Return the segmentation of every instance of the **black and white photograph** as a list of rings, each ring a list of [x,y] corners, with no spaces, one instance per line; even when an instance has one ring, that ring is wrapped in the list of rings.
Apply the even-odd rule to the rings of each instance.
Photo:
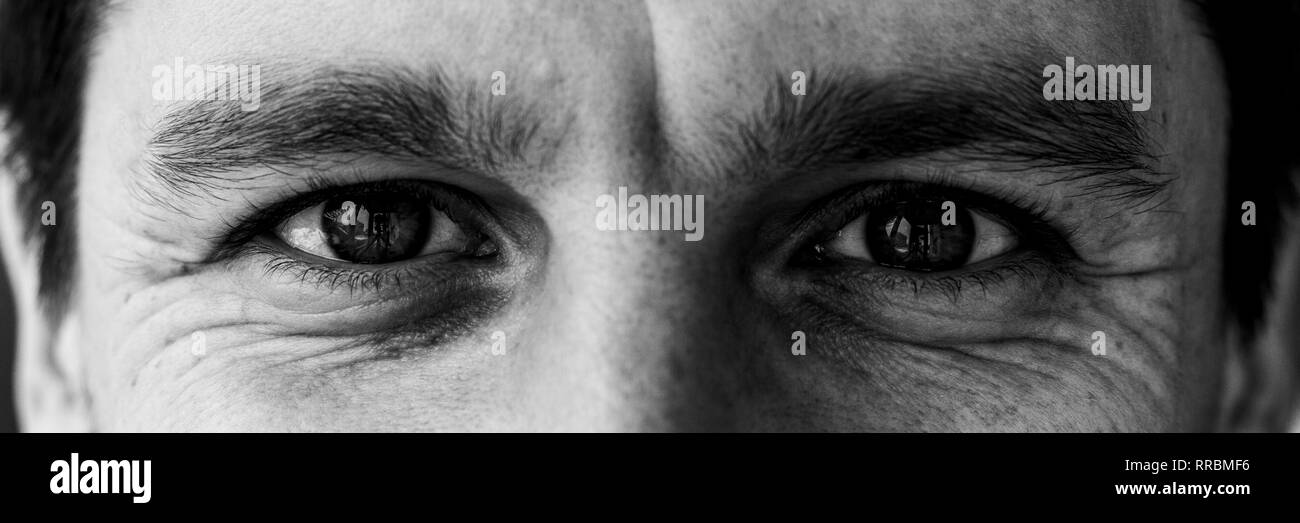
[[[215,432],[256,447],[254,434],[293,433],[286,442],[329,445],[327,433],[368,433],[379,448],[391,433],[449,434],[628,433],[790,433],[856,436],[873,448],[888,440],[919,452],[930,441],[1056,450],[1047,433],[1121,442],[1101,433],[1158,433],[1151,450],[1190,432],[1209,444],[1201,454],[1107,453],[1091,483],[1100,497],[1159,496],[1108,478],[1160,484],[1194,505],[1213,497],[1251,496],[1246,475],[1285,467],[1247,453],[1296,444],[1295,438],[1251,440],[1300,430],[1300,2],[1193,0],[0,0],[0,431],[26,433],[5,446],[31,456],[38,469],[13,480],[56,503],[95,492],[126,508],[164,499],[162,465],[146,451]]]

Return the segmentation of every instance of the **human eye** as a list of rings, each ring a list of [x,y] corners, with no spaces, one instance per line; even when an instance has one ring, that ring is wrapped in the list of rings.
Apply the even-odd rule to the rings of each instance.
[[[240,314],[259,321],[254,333],[266,340],[299,340],[285,347],[328,368],[347,369],[357,364],[409,357],[436,357],[494,321],[529,280],[545,251],[546,234],[539,217],[513,192],[482,182],[467,188],[439,180],[413,178],[369,179],[356,172],[351,175],[304,174],[291,186],[250,191],[247,205],[221,218],[224,227],[215,231],[203,270],[220,279],[239,304]]]
[[[1070,251],[1067,232],[1058,231],[1038,207],[1023,198],[1006,195],[991,196],[976,190],[929,183],[907,182],[876,182],[853,187],[814,204],[802,220],[810,238],[796,251],[791,265],[805,274],[817,273],[817,281],[854,280],[853,288],[875,293],[908,290],[914,299],[927,299],[936,293],[954,301],[962,299],[965,292],[975,288],[985,293],[1007,291],[1001,286],[1019,283],[1048,283],[1068,274]]]
[[[220,258],[260,260],[266,278],[289,275],[292,280],[326,292],[343,289],[351,295],[364,291],[377,291],[420,278],[456,279],[456,273],[481,273],[503,264],[502,251],[511,243],[498,215],[473,193],[446,184],[413,180],[392,180],[336,186],[319,184],[255,212],[249,218],[234,226],[222,243]]]
[[[492,239],[472,226],[453,217],[443,199],[429,196],[425,191],[404,191],[399,188],[364,186],[338,192],[327,199],[297,213],[279,224],[274,231],[275,238],[303,253],[339,262],[359,264],[381,264],[398,262],[422,256],[445,255],[485,258],[497,253],[497,249]]]

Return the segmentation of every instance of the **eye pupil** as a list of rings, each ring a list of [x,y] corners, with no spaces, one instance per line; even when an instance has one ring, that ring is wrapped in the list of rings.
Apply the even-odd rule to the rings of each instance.
[[[950,209],[951,224],[945,225],[943,221],[945,213],[941,200],[911,200],[899,202],[873,210],[867,218],[865,240],[869,252],[877,264],[917,271],[938,271],[958,268],[968,260],[973,250],[975,237],[974,224],[969,212],[962,208]]]
[[[376,192],[335,198],[327,202],[321,216],[322,226],[328,245],[341,260],[356,263],[387,263],[412,257],[418,253],[427,241],[431,218],[431,213],[428,205],[411,196],[393,192]]]

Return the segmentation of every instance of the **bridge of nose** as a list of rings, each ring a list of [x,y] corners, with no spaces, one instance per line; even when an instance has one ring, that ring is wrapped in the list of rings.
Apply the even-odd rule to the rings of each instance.
[[[747,291],[727,221],[746,191],[721,191],[716,175],[726,167],[699,153],[713,137],[691,132],[690,119],[709,119],[710,108],[731,113],[728,93],[711,88],[726,78],[703,79],[699,89],[683,89],[683,82],[711,68],[680,57],[682,49],[672,49],[673,60],[658,58],[650,13],[643,18],[626,17],[630,32],[607,42],[596,72],[562,60],[545,69],[563,77],[572,115],[542,183],[524,189],[548,227],[546,260],[516,317],[521,363],[513,368],[514,396],[536,424],[553,428],[726,428],[750,364],[753,329],[743,329]],[[653,196],[680,197],[682,216],[650,206],[644,225],[673,230],[637,230],[634,205],[650,203]]]
[[[739,271],[733,270],[735,257],[727,256],[720,242],[686,241],[684,231],[603,230],[596,222],[598,196],[617,192],[614,181],[608,188],[595,183],[570,201],[564,218],[548,217],[550,250],[523,317],[523,349],[530,361],[520,379],[542,380],[526,395],[542,409],[566,404],[572,416],[609,427],[672,428],[686,421],[725,420],[722,405],[732,393],[733,374],[741,367],[739,338],[732,313],[744,291]],[[695,416],[697,409],[709,416]]]
[[[617,428],[678,428],[725,422],[740,352],[731,312],[744,289],[735,254],[727,251],[726,230],[712,220],[710,193],[689,183],[669,183],[673,173],[667,171],[651,101],[644,98],[628,100],[621,119],[609,115],[576,125],[578,153],[568,152],[557,155],[555,185],[536,200],[549,234],[546,260],[524,316],[525,345],[530,364],[522,368],[531,384],[521,392],[539,412],[562,407],[572,425]],[[669,205],[646,208],[643,222],[632,207],[648,206],[653,201]],[[553,417],[546,422],[567,422]]]

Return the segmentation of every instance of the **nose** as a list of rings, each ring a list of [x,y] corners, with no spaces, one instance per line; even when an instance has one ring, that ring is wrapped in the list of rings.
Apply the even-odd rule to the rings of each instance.
[[[529,358],[526,393],[531,421],[556,429],[629,431],[726,430],[731,424],[731,409],[745,365],[742,334],[733,320],[736,298],[744,293],[738,273],[727,274],[721,246],[707,241],[688,242],[681,231],[613,231],[597,229],[594,222],[596,192],[591,194],[584,207],[589,219],[561,221],[569,226],[552,228],[552,245],[539,295],[530,306],[523,342]]]
[[[740,330],[735,324],[733,311],[744,286],[740,273],[734,269],[722,235],[710,234],[710,194],[687,179],[666,171],[656,117],[653,82],[629,73],[623,78],[628,84],[600,90],[609,98],[586,100],[587,105],[606,108],[577,117],[570,132],[574,152],[558,153],[554,169],[564,173],[534,199],[549,232],[546,258],[519,317],[521,370],[518,397],[529,423],[545,430],[607,430],[611,431],[726,430],[731,424],[731,407],[744,364]],[[645,211],[660,214],[648,224],[664,230],[606,230],[597,223],[600,213],[631,214],[622,196],[629,198],[663,195],[682,206],[682,216],[653,207]],[[690,235],[688,217],[694,219],[696,233]]]
[[[634,40],[625,33],[601,46],[604,55],[620,57],[603,75],[571,73],[566,95],[581,98],[566,129],[566,139],[554,155],[546,185],[523,189],[547,227],[547,249],[535,280],[526,287],[525,305],[515,308],[514,320],[518,363],[510,375],[512,401],[526,426],[544,430],[652,431],[691,430],[725,430],[735,426],[735,405],[748,371],[750,333],[738,325],[747,287],[722,231],[712,226],[710,206],[720,195],[710,194],[705,181],[685,174],[670,160],[673,150],[687,150],[688,143],[669,143],[661,121],[669,106],[682,100],[662,97],[648,20],[638,21],[629,30],[640,36]],[[625,187],[627,198],[663,195],[703,209],[694,234],[664,224],[676,219],[676,212],[653,221],[659,230],[605,230],[597,224],[599,199],[606,195],[616,202],[615,214],[632,211],[621,202],[619,189]]]

